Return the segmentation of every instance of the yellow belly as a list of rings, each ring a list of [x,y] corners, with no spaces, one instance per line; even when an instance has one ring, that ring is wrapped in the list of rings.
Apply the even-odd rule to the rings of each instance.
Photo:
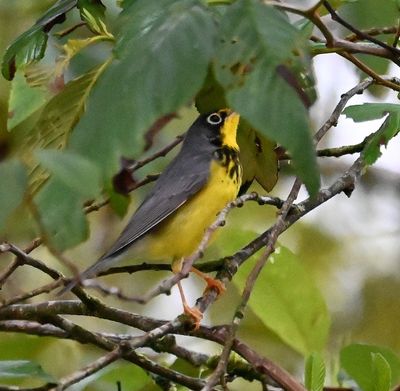
[[[177,260],[190,255],[196,250],[202,239],[206,230],[215,220],[218,214],[228,203],[236,198],[241,182],[241,176],[231,178],[227,172],[227,168],[214,161],[211,164],[211,169],[210,178],[207,184],[192,198],[188,201],[151,233],[146,236],[140,246],[142,255],[149,260]]]

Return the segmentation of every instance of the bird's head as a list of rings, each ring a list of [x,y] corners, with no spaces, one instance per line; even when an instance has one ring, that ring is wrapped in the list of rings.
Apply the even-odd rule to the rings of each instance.
[[[189,135],[191,133],[193,137],[200,141],[199,137],[200,135],[205,137],[208,143],[212,144],[213,146],[220,147],[224,146],[235,149],[238,149],[236,138],[240,115],[229,109],[221,109],[214,112],[200,115],[198,118],[189,130]]]

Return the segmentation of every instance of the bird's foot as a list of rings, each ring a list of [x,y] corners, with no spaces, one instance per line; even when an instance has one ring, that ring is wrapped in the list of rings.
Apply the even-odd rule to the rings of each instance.
[[[195,307],[191,307],[185,303],[183,305],[184,309],[184,313],[192,319],[194,325],[194,329],[196,330],[199,329],[200,325],[200,323],[203,317],[203,313],[198,309]]]
[[[205,290],[205,292],[211,289],[213,289],[217,291],[218,296],[225,292],[226,288],[223,282],[219,280],[213,278],[197,269],[193,267],[192,266],[191,271],[196,274],[206,282],[207,286]]]
[[[206,291],[207,291],[211,289],[216,290],[218,296],[219,296],[226,291],[226,289],[225,285],[222,281],[215,279],[211,277],[204,277],[205,282],[206,281],[207,286],[205,290]]]

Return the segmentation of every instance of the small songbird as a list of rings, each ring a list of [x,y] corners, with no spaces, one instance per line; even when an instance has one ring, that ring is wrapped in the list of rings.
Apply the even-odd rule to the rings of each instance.
[[[96,262],[65,287],[61,293],[68,291],[82,280],[94,277],[100,272],[108,269],[120,260],[145,261],[153,261],[168,260],[172,261],[172,271],[177,272],[181,271],[183,258],[190,256],[198,247],[206,230],[215,220],[217,215],[228,203],[236,198],[241,184],[242,170],[239,159],[239,149],[236,139],[239,115],[228,109],[222,109],[212,113],[200,115],[191,126],[187,132],[180,151],[157,180],[153,188],[133,215],[125,228],[112,247]],[[202,317],[200,311],[188,306],[180,283],[178,283],[185,313],[191,316],[198,324]],[[193,272],[206,280],[208,286],[223,290],[222,284],[192,267]]]

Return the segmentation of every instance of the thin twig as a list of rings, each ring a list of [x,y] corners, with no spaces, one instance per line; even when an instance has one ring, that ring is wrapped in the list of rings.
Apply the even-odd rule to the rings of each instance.
[[[319,130],[315,133],[314,138],[315,143],[318,143],[332,126],[337,126],[338,120],[349,100],[354,96],[361,93],[374,83],[373,78],[368,78],[361,82],[356,86],[351,89],[345,93],[341,95],[341,99],[326,122],[321,126]]]
[[[144,147],[144,151],[145,151],[149,150],[152,146],[153,145],[154,137],[159,133],[161,129],[167,125],[170,121],[178,117],[179,116],[175,113],[172,113],[165,115],[157,120],[155,122],[147,131],[144,136],[146,143]]]
[[[133,172],[153,161],[161,157],[165,157],[168,153],[183,141],[185,133],[177,136],[174,140],[165,146],[161,149],[150,156],[134,163],[131,168],[132,173]]]
[[[360,153],[364,148],[369,138],[365,138],[363,141],[357,144],[340,147],[327,148],[323,149],[317,151],[317,156],[322,157],[340,157],[356,153]]]
[[[30,266],[41,271],[49,276],[55,280],[61,279],[66,280],[65,276],[61,273],[54,269],[48,266],[42,262],[30,256],[22,250],[16,246],[12,244],[8,243],[0,244],[0,252],[9,252],[17,256],[22,264]],[[78,286],[77,286],[72,289],[73,293],[81,300],[88,305],[96,307],[99,302],[98,300],[93,298]]]
[[[63,281],[64,280],[60,278],[60,279],[53,281],[50,283],[26,293],[20,294],[22,295],[15,296],[7,300],[4,300],[0,301],[0,308],[6,306],[27,300],[31,298],[39,295],[44,293],[48,293],[52,291],[62,285]]]
[[[2,320],[0,323],[0,331],[13,332],[21,333],[39,336],[49,336],[59,338],[68,338],[68,334],[64,331],[50,324],[43,325],[38,322],[25,320]]]
[[[23,264],[20,257],[16,255],[16,257],[9,265],[6,269],[0,276],[0,289],[4,284],[7,279],[12,275],[17,268]],[[28,247],[22,251],[27,254],[28,254],[38,247],[42,244],[42,240],[40,238],[36,238],[27,246]],[[6,247],[1,247],[1,244],[0,247],[0,253],[9,251],[8,248],[9,248],[5,242]]]
[[[374,36],[388,34],[396,34],[398,30],[398,26],[392,26],[388,27],[383,27],[379,28],[375,27],[365,30],[358,30],[360,31],[364,34],[370,36]],[[355,33],[353,33],[344,37],[344,39],[351,42],[355,42],[359,40],[364,38],[360,37],[360,35]]]
[[[369,67],[357,58],[351,54],[344,52],[340,52],[339,55],[351,62],[355,65],[362,71],[369,76],[374,79],[376,83],[387,87],[396,91],[400,91],[400,87],[397,83],[391,82],[389,78],[382,77]]]

